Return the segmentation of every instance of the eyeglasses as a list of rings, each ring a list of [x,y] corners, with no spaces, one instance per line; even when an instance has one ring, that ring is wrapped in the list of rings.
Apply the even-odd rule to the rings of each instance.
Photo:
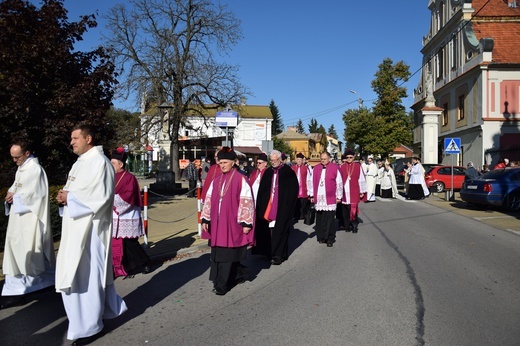
[[[258,165],[266,163],[267,162],[257,162],[257,166]]]
[[[354,156],[346,156],[346,159],[354,159]]]

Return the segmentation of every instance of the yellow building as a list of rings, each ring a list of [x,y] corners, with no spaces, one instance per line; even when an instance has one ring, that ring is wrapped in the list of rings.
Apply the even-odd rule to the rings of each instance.
[[[295,127],[288,127],[287,131],[281,133],[273,137],[275,137],[282,140],[288,144],[293,150],[293,157],[290,158],[293,162],[295,159],[295,155],[300,152],[308,158],[311,158],[316,155],[316,144],[314,140],[305,134],[301,134],[297,132]],[[319,153],[318,158],[319,160]]]

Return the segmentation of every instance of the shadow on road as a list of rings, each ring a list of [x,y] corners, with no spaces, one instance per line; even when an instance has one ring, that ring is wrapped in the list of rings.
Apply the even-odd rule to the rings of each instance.
[[[177,263],[173,266],[169,266],[157,274],[150,280],[145,283],[123,298],[129,308],[127,312],[115,319],[106,321],[105,326],[105,331],[109,332],[122,326],[129,321],[141,315],[149,308],[154,306],[170,296],[174,292],[187,283],[201,275],[208,270],[210,263],[210,254],[205,254],[199,257],[188,259],[184,261]]]
[[[53,289],[35,292],[27,295],[25,307],[11,314],[7,317],[1,319],[0,336],[3,345],[61,345],[65,337],[68,325],[68,321],[63,306],[61,295],[57,293]],[[40,331],[46,328],[51,328],[43,333]],[[10,311],[6,308],[5,312]]]

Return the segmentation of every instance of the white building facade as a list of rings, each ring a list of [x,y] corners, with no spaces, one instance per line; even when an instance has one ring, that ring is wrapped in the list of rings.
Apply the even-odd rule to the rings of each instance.
[[[203,115],[186,116],[179,130],[179,156],[180,160],[193,159],[199,159],[213,153],[219,146],[232,146],[246,155],[258,155],[262,150],[262,146],[271,140],[271,133],[272,115],[268,106],[241,105],[236,107],[232,107],[233,111],[238,113],[238,123],[236,127],[221,127],[216,124],[216,115],[219,110],[205,110]],[[170,141],[168,130],[167,113],[162,122],[158,122],[150,128],[144,131],[144,140],[154,148],[154,161],[160,161],[165,157],[169,157]],[[143,114],[142,119],[143,129],[150,116]]]
[[[414,94],[414,103],[415,123],[413,148],[416,153],[421,152],[432,163],[451,164],[453,158],[443,153],[444,138],[461,138],[460,152],[454,159],[455,164],[465,165],[472,160],[477,168],[486,163],[492,167],[501,159],[506,158],[520,161],[520,48],[518,37],[520,30],[520,9],[511,5],[510,0],[429,0],[428,7],[431,12],[431,22],[429,31],[423,40],[423,63],[421,80]]]

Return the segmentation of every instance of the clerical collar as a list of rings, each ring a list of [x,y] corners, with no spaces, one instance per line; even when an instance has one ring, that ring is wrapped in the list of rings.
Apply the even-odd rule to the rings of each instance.
[[[325,169],[327,168],[327,165],[323,165],[322,163],[322,168]]]

